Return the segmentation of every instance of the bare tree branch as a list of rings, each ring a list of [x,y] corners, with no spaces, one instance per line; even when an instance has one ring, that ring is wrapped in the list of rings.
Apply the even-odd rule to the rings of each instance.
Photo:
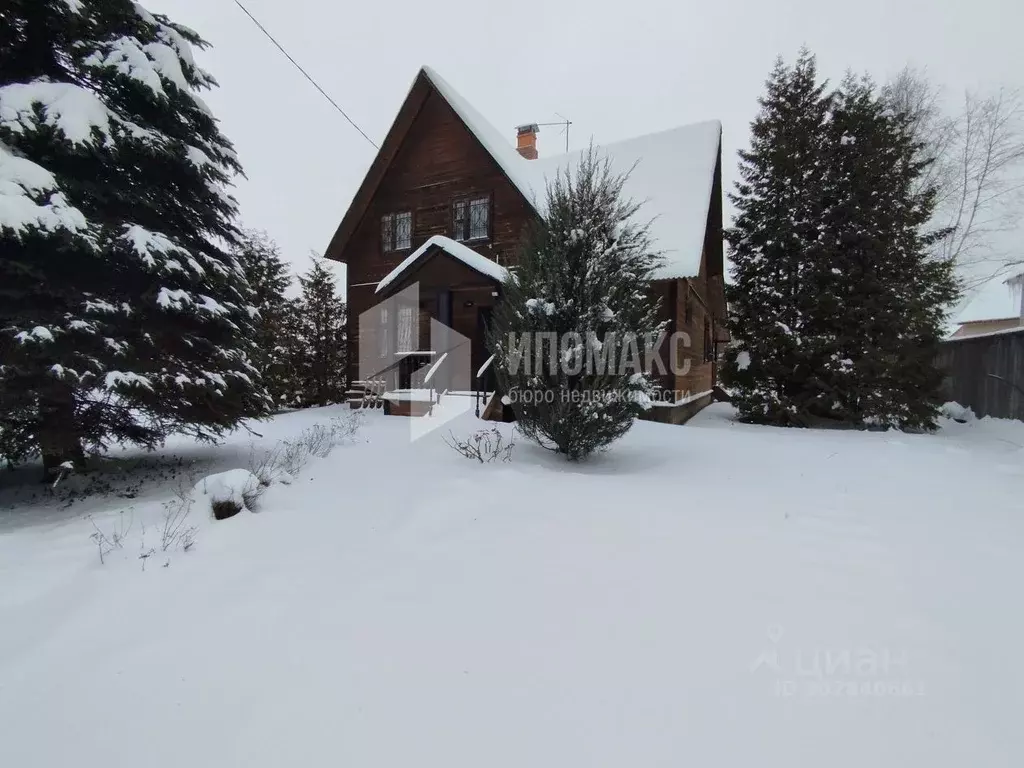
[[[1024,253],[1010,250],[1011,232],[1019,228],[1024,220],[1024,96],[1019,91],[1002,88],[992,93],[967,92],[959,109],[947,110],[941,87],[931,82],[923,71],[908,67],[899,72],[884,89],[892,108],[910,117],[911,131],[921,145],[920,159],[930,163],[920,180],[923,188],[935,188],[937,204],[933,224],[936,229],[949,229],[949,235],[936,243],[935,256],[955,262],[969,289],[1024,263]]]

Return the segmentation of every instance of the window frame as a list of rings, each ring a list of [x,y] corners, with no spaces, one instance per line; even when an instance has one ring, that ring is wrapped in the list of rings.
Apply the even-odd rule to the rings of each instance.
[[[414,219],[412,210],[402,210],[387,213],[380,216],[380,243],[381,253],[385,254],[411,250],[414,227]],[[399,247],[398,238],[398,219],[407,215],[409,222],[409,237],[407,242]]]
[[[394,241],[394,214],[389,213],[380,216],[380,244],[382,253],[390,253],[392,250],[392,245]]]
[[[411,210],[396,212],[393,216],[393,239],[394,251],[398,251],[411,250],[413,235],[413,215]],[[399,220],[407,217],[408,223],[407,239],[401,245],[399,242]]]
[[[378,354],[379,358],[384,359],[388,357],[390,353],[390,321],[388,307],[385,303],[384,305],[380,306],[379,315],[379,323],[378,330],[380,335],[378,339]]]
[[[492,239],[493,229],[493,195],[489,192],[481,192],[481,193],[463,196],[452,200],[450,228],[452,240],[462,243],[484,242]],[[472,213],[474,204],[478,205],[482,203],[486,214],[486,224],[484,234],[472,236]],[[461,224],[461,231],[458,231],[456,213],[461,205],[465,211]]]
[[[419,307],[411,304],[402,303],[398,307],[396,319],[396,340],[395,353],[411,352],[417,349],[419,341],[418,323],[419,315]]]

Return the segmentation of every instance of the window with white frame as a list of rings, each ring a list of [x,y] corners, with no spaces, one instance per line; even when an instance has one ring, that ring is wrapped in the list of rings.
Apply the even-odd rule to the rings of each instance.
[[[411,212],[403,212],[395,215],[395,250],[405,250],[411,248],[412,232],[412,216]]]
[[[391,252],[410,249],[412,237],[412,212],[401,212],[381,216],[381,236],[382,252]]]
[[[410,306],[400,306],[398,312],[397,343],[396,352],[409,352],[414,350],[414,343],[419,340],[416,327],[417,315],[417,308]]]
[[[380,322],[377,331],[378,335],[379,355],[382,358],[386,358],[389,353],[389,315],[387,306],[380,307]]]
[[[479,197],[474,199],[454,201],[453,206],[453,238],[458,241],[464,241],[484,239],[488,238],[490,234],[490,197]]]

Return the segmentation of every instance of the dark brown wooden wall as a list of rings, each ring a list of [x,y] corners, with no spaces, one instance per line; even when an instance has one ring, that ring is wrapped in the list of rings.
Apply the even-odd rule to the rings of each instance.
[[[938,363],[945,373],[944,397],[972,409],[978,417],[989,416],[1000,418],[1024,420],[1024,331],[970,337],[965,337],[946,341],[941,345]]]
[[[679,395],[703,393],[713,388],[716,378],[715,364],[705,361],[705,343],[704,324],[706,319],[712,323],[712,340],[714,324],[721,325],[724,320],[716,314],[709,296],[715,290],[707,275],[707,261],[703,260],[700,275],[694,278],[656,281],[651,285],[651,295],[659,301],[659,319],[667,324],[666,332],[670,335],[678,331],[688,334],[688,341],[681,337],[676,339],[676,361],[682,367],[688,360],[688,368],[685,374],[674,375],[671,369],[666,376],[655,376],[663,388],[674,391]],[[671,362],[670,351],[667,346],[660,353],[667,369]],[[687,301],[691,306],[691,319],[687,322]]]
[[[450,235],[451,207],[454,200],[486,194],[492,198],[491,236],[487,242],[473,241],[472,249],[503,265],[514,263],[522,233],[534,214],[520,193],[508,180],[498,166],[442,98],[432,91],[426,98],[344,250],[331,256],[348,264],[349,340],[350,381],[357,378],[358,344],[357,321],[360,313],[375,305],[375,284],[432,235]],[[380,241],[380,219],[383,214],[410,211],[414,214],[411,250],[383,254]]]

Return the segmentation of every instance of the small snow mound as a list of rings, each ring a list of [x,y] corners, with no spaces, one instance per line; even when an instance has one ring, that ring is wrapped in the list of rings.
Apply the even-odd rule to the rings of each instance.
[[[195,499],[204,498],[209,502],[213,516],[217,519],[224,519],[244,510],[253,511],[253,506],[261,491],[262,486],[258,477],[247,469],[235,469],[207,476],[198,482],[193,489]]]
[[[751,361],[750,354],[745,349],[737,354],[736,363],[738,370],[743,371],[750,367]]]
[[[971,408],[963,406],[953,400],[942,405],[940,411],[944,417],[963,423],[973,422],[978,419]]]

